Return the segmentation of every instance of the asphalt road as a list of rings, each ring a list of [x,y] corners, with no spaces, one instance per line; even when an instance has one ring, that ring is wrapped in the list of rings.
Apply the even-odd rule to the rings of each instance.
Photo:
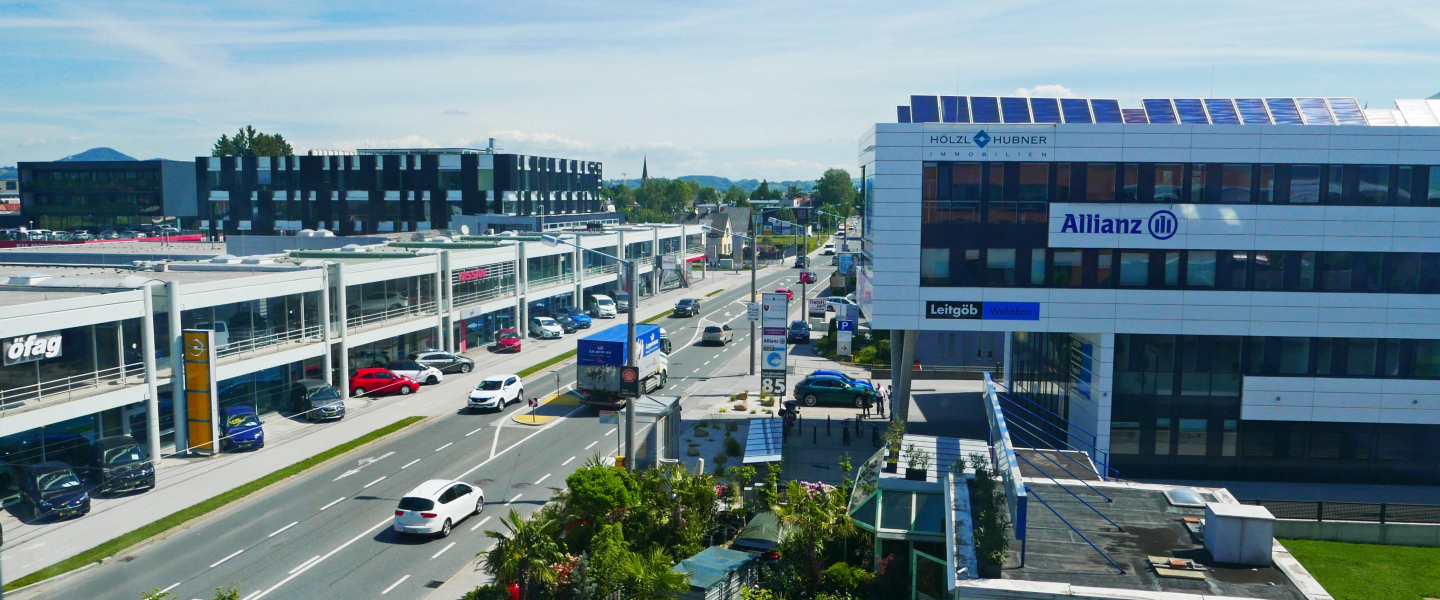
[[[498,518],[514,508],[527,515],[543,504],[568,475],[594,455],[614,455],[619,435],[614,425],[599,423],[595,409],[576,405],[567,415],[539,428],[515,424],[509,416],[526,409],[521,402],[500,413],[472,414],[463,408],[466,394],[487,373],[483,359],[477,371],[422,390],[420,394],[454,395],[457,413],[436,418],[217,512],[164,539],[133,549],[103,566],[23,594],[24,598],[59,599],[134,600],[151,588],[167,589],[178,598],[209,598],[217,586],[240,584],[243,598],[424,598],[493,543],[483,531],[502,528]],[[674,343],[666,394],[683,394],[717,375],[746,373],[746,362],[738,359],[725,374],[720,367],[748,353],[749,328],[743,303],[749,299],[748,285],[702,299],[703,315],[692,318],[665,318],[658,321]],[[390,528],[396,503],[408,491],[428,479],[456,479],[478,484],[485,492],[485,510],[458,525],[448,538],[402,536]],[[698,345],[702,325],[727,321],[735,330],[733,343],[719,348]],[[526,396],[542,396],[555,392],[557,380],[553,369],[526,380]],[[796,283],[799,270],[787,269],[760,277],[761,292]],[[574,365],[559,368],[561,389],[574,385]],[[794,315],[804,308],[798,299],[790,306]],[[828,278],[830,267],[812,269]],[[624,321],[602,320],[596,328]],[[641,314],[652,314],[658,307],[646,306]]]

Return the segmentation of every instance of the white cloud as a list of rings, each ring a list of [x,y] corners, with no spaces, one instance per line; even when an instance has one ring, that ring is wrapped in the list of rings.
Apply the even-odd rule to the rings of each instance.
[[[417,134],[411,134],[400,138],[384,140],[366,140],[334,142],[332,146],[338,150],[353,151],[359,149],[401,149],[434,148],[440,147],[440,145]]]
[[[1012,94],[1013,96],[1028,97],[1075,98],[1076,96],[1075,92],[1068,88],[1057,84],[1049,85],[1038,85],[1032,88],[1019,88]]]
[[[442,114],[446,116],[469,116],[470,112],[462,110],[456,109],[446,109]]]
[[[48,142],[45,139],[31,136],[25,138],[18,144],[23,147],[30,147],[44,145]]]

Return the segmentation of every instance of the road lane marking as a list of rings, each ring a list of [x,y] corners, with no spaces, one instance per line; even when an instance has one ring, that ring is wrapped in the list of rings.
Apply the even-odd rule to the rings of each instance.
[[[374,485],[385,479],[388,476],[383,476],[365,485],[362,489],[365,489]]]
[[[357,468],[349,470],[336,477],[333,481],[337,481],[344,478],[359,472],[360,470],[369,465],[395,454],[393,451],[376,458],[367,457],[359,460]]]
[[[514,503],[516,501],[522,496],[523,496],[523,493],[519,494],[516,495],[516,496],[506,503],[507,506]]]
[[[405,465],[401,467],[402,470],[419,462],[422,459],[415,459]]]
[[[484,429],[483,425],[482,427],[476,429],[466,434],[465,437],[468,437]]]
[[[513,444],[500,452],[499,454],[503,454],[517,447],[532,438],[554,427],[560,423],[588,407],[584,405],[580,405],[573,410],[553,420],[547,425]],[[467,476],[495,459],[499,455],[493,455],[453,479],[462,480]]]
[[[538,485],[546,479],[552,475],[550,474],[546,474],[546,475],[542,477],[534,483],[534,485]]]
[[[180,585],[180,582],[177,582],[161,590],[162,596],[166,592],[168,592],[174,589]]]
[[[709,365],[712,361],[707,361],[701,366]]]
[[[503,417],[495,420],[496,430],[494,438],[492,442],[492,447],[490,457],[493,459],[496,454],[498,446],[498,440],[505,420]],[[504,406],[503,401],[500,405],[500,411],[503,416]]]
[[[561,466],[563,466],[567,465],[571,462],[577,457],[573,456],[563,462]]]
[[[431,556],[431,560],[436,559],[448,550],[456,545],[456,542],[452,542]]]
[[[382,590],[382,595],[388,594],[388,592],[392,590],[410,577],[411,576],[407,574],[388,587],[383,591]]]
[[[471,528],[470,531],[474,531],[483,525],[492,518],[488,516],[482,520]]]
[[[453,445],[453,442],[450,442],[436,449],[435,452],[437,452],[441,451],[450,446]]]
[[[298,524],[298,522],[293,522],[268,535],[267,537],[272,538],[277,535],[290,528]]]
[[[342,497],[326,505],[319,510],[323,511],[345,500],[345,497]]]
[[[346,542],[307,566],[290,575],[275,585],[254,596],[250,600],[258,600],[262,598],[305,572],[316,565],[363,538],[373,532],[374,530],[393,522],[393,517],[387,516],[384,520],[380,522]]]
[[[253,592],[241,600],[253,600],[258,597],[262,592],[258,590]],[[193,600],[198,600],[197,598]]]
[[[212,569],[242,553],[245,550],[241,549],[229,555],[210,565]]]
[[[598,444],[598,440],[597,440],[588,445],[584,450],[588,450]]]
[[[607,436],[614,434],[616,432],[618,428],[613,428],[604,435],[608,435]]]
[[[306,566],[319,559],[320,559],[320,555],[316,555],[297,566],[289,571],[288,574],[293,574]]]

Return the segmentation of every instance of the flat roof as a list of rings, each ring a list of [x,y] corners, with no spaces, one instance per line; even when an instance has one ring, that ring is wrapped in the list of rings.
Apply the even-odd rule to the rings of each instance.
[[[180,259],[196,260],[226,253],[225,245],[206,242],[171,242],[167,243],[136,241],[101,241],[97,242],[70,244],[40,245],[0,249],[0,262],[4,261],[7,255],[47,254],[124,256],[129,255],[173,255]]]

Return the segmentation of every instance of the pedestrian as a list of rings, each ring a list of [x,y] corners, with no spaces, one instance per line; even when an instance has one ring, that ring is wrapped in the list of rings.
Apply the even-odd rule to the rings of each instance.
[[[879,398],[876,404],[877,416],[880,420],[885,418],[885,409],[888,399],[888,395],[883,387],[876,387]]]
[[[893,384],[887,384],[886,395],[887,401],[888,401],[892,419],[896,417],[895,413],[896,409],[894,394]]]

